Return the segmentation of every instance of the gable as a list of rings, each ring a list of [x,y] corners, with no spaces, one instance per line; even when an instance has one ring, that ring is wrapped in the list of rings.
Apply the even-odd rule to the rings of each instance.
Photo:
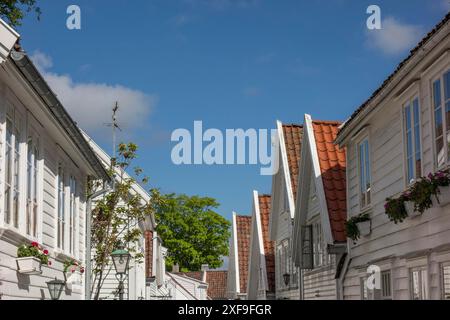
[[[236,223],[237,243],[238,255],[237,253],[238,261],[239,279],[240,293],[245,293],[247,288],[248,271],[248,267],[250,246],[250,238],[251,220],[251,216],[236,216]]]

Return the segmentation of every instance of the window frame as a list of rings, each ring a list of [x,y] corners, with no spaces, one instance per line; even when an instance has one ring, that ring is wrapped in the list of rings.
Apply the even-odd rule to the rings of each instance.
[[[450,277],[449,280],[449,284],[448,291],[449,289],[448,295],[448,299],[445,298],[446,293],[445,282],[445,277],[444,268],[449,268],[450,270],[450,262],[442,262],[444,263],[440,263],[439,269],[440,271],[440,275],[441,293],[441,299],[444,300],[450,300]]]
[[[425,266],[421,266],[417,267],[414,267],[409,269],[409,279],[410,299],[413,300],[428,300],[430,292],[429,293],[429,289],[428,268]],[[416,272],[418,272],[419,278],[418,280],[419,284],[419,295],[420,295],[419,299],[414,299],[414,275],[412,275]],[[423,285],[425,285],[425,297],[423,297],[422,292],[421,290]],[[424,279],[425,283],[423,284],[422,282]],[[423,276],[423,271],[425,274],[425,276]]]
[[[42,177],[42,165],[43,161],[41,156],[42,154],[41,143],[40,138],[36,130],[29,124],[28,127],[28,136],[26,145],[27,147],[26,154],[27,152],[26,163],[26,173],[25,210],[26,232],[27,236],[40,242],[41,238],[42,220],[42,202],[41,200],[43,188]],[[31,184],[33,199],[31,199],[32,204],[31,225],[34,231],[28,232],[28,213],[30,202],[29,194],[30,182],[29,167],[30,163],[28,158],[29,154],[30,140],[33,149],[31,169],[32,171],[32,186]]]
[[[450,148],[449,144],[445,142],[446,138],[447,131],[446,127],[450,125],[446,123],[445,110],[446,106],[445,105],[445,83],[444,76],[449,73],[450,75],[450,66],[447,65],[433,77],[431,78],[430,83],[430,108],[432,123],[432,127],[433,149],[432,147],[433,152],[434,166],[436,170],[443,169],[450,165]],[[441,82],[439,87],[440,91],[440,103],[442,122],[442,130],[443,148],[444,160],[442,164],[439,164],[439,157],[437,153],[436,123],[435,100],[435,93],[434,86],[437,81]]]
[[[423,135],[422,124],[422,105],[419,93],[415,93],[403,101],[401,110],[402,124],[402,137],[404,149],[404,173],[405,187],[407,187],[414,183],[415,181],[423,175],[423,143],[422,139]],[[412,167],[413,173],[413,177],[409,181],[409,173],[408,150],[408,140],[407,131],[408,131],[406,123],[406,109],[408,107],[410,108],[411,126],[410,130],[412,135],[411,139],[412,145],[412,153],[411,155],[413,163]],[[420,167],[420,172],[418,175],[417,168],[416,160],[417,154],[417,134],[416,129],[414,105],[415,101],[417,101],[418,111],[418,128],[419,132],[418,137],[419,141]]]
[[[380,276],[381,287],[380,290],[380,299],[383,300],[393,300],[393,285],[392,274],[391,270],[383,270],[385,271],[381,271]],[[385,287],[385,283],[383,277],[385,275],[389,275],[389,286],[387,287]],[[390,295],[385,295],[385,292],[384,292],[388,287]]]
[[[363,211],[368,210],[372,205],[372,200],[373,178],[372,167],[371,158],[372,160],[370,138],[368,134],[366,134],[359,139],[355,144],[356,150],[357,169],[358,185],[358,196],[359,194],[358,201],[360,210]],[[364,191],[364,196],[365,202],[363,206],[362,199],[363,193],[362,189],[362,185],[361,168],[362,170],[361,160],[360,147],[367,141],[367,149],[368,154],[366,154],[366,150],[364,150],[364,164],[368,163],[369,168],[364,167],[364,174],[366,176],[368,172],[370,176],[370,187]],[[370,202],[367,202],[368,194]],[[368,156],[368,159],[365,157]]]

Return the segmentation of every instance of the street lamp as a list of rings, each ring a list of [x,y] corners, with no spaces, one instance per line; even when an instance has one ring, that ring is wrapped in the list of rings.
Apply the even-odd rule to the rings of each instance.
[[[119,244],[118,249],[117,249],[111,253],[111,255],[116,272],[116,278],[118,279],[119,283],[118,291],[120,300],[123,300],[124,290],[124,277],[126,274],[128,269],[129,261],[131,256],[128,251],[125,250],[123,244]]]
[[[60,296],[65,285],[65,281],[59,280],[55,278],[55,280],[50,281],[46,283],[52,300],[59,300]]]

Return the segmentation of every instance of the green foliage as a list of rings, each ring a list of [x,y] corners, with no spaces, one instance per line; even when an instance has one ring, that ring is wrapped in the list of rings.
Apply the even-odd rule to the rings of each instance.
[[[84,273],[84,268],[83,266],[79,264],[79,262],[73,259],[68,259],[64,261],[63,266],[64,267],[63,272],[67,272],[69,271],[73,273],[74,272],[78,270],[79,271],[82,273]],[[69,269],[70,267],[70,271]]]
[[[398,198],[387,198],[384,206],[386,215],[389,217],[390,221],[393,221],[395,224],[403,222],[407,217],[408,215],[405,206],[405,201],[409,201],[409,194],[404,194]]]
[[[196,271],[200,270],[202,264],[207,264],[212,268],[217,268],[221,266],[223,262],[221,257],[228,255],[228,242],[230,235],[230,222],[214,211],[219,205],[215,199],[205,197],[169,194],[164,196],[163,205],[159,206],[156,215],[157,225],[157,232],[163,241],[164,246],[168,248],[168,256],[166,260],[166,267],[170,269],[175,264],[179,264],[181,271]]]
[[[370,220],[369,213],[364,213],[366,214],[361,214],[357,216],[351,218],[345,223],[347,237],[353,240],[353,241],[357,241],[360,237],[360,231],[356,223],[368,221]]]
[[[437,185],[435,185],[429,180],[425,178],[420,178],[410,189],[410,198],[413,199],[414,205],[414,210],[422,214],[426,210],[432,207],[433,203],[432,202],[432,195],[436,195],[438,191]]]
[[[24,17],[26,13],[33,11],[36,13],[38,21],[41,15],[41,10],[36,4],[37,0],[2,0],[0,3],[0,17],[6,19],[9,24],[14,27],[16,26],[20,26],[21,22]]]
[[[36,242],[32,242],[31,244],[27,245],[25,244],[19,247],[18,246],[17,255],[18,258],[29,257],[35,257],[39,259],[40,259],[41,263],[45,265],[49,264],[50,265],[48,258],[48,251]]]
[[[158,190],[154,189],[150,190],[151,201],[145,203],[139,194],[133,190],[133,186],[140,184],[144,186],[149,178],[141,176],[142,170],[138,168],[134,168],[135,177],[133,178],[124,174],[130,167],[133,161],[137,156],[137,147],[134,143],[123,144],[118,145],[119,157],[112,159],[113,166],[110,170],[110,174],[115,182],[114,189],[97,201],[92,213],[91,249],[94,254],[93,259],[93,272],[94,276],[93,285],[94,299],[98,299],[101,288],[108,274],[107,267],[110,261],[111,253],[118,247],[119,243],[123,243],[135,261],[140,263],[143,259],[143,255],[138,249],[137,242],[143,235],[138,223],[143,221],[147,218],[155,214],[156,207],[161,205],[161,198]],[[103,185],[98,181],[91,181],[88,188],[88,197],[92,194]]]

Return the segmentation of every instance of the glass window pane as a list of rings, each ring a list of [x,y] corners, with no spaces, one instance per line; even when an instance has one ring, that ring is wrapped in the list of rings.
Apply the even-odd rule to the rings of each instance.
[[[450,265],[448,265],[442,267],[442,274],[443,292],[443,299],[446,300],[450,300]]]
[[[366,140],[364,144],[365,146],[365,157],[366,175],[366,189],[367,191],[370,187],[371,183],[370,164],[369,145],[368,141]]]
[[[445,96],[445,100],[446,100],[450,99],[450,69],[444,76],[444,80]]]

